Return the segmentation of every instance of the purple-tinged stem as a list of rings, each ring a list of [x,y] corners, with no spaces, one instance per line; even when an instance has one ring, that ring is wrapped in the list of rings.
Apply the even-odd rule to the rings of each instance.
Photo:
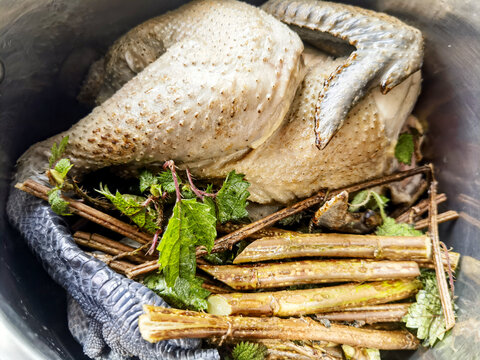
[[[190,172],[188,168],[186,170],[187,177],[192,190],[198,198],[199,197],[202,201],[204,197],[205,196],[214,198],[218,194],[210,193],[206,192],[199,189],[194,185],[192,177]]]
[[[154,252],[156,248],[159,236],[162,231],[161,229],[157,229],[154,235],[152,240],[152,244],[150,248],[149,249],[146,254],[148,255],[152,255]]]
[[[168,168],[171,170],[175,188],[176,192],[176,202],[179,202],[181,199],[181,192],[179,186],[178,180],[175,168],[175,165],[173,160],[169,160],[168,162],[167,160],[163,166],[164,168]]]

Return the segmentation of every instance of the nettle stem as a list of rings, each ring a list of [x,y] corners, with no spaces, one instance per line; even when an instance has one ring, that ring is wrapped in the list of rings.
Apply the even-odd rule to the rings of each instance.
[[[434,169],[432,164],[430,164],[430,176],[431,178],[429,200],[430,200],[429,213],[429,233],[432,241],[433,251],[433,257],[438,288],[444,316],[445,318],[445,330],[447,331],[455,325],[455,315],[453,309],[452,298],[450,293],[448,287],[441,255],[442,254],[438,232],[438,218],[437,220],[438,213],[437,204],[435,200],[437,196],[437,183],[434,174]]]
[[[126,274],[134,265],[128,262],[119,260],[114,260],[112,256],[110,255],[104,254],[100,254],[85,252],[88,254],[98,259],[106,264],[115,271],[121,274]]]
[[[261,238],[251,243],[235,258],[234,264],[304,257],[336,257],[380,259],[421,261],[426,262],[431,259],[431,243],[428,236],[409,237],[341,234],[328,233],[324,234],[312,234],[293,233],[284,235]]]
[[[150,243],[152,236],[142,232],[137,228],[83,203],[62,195],[63,199],[69,203],[69,210],[71,213],[82,217],[115,232],[125,236],[142,244]],[[43,185],[33,180],[29,179],[22,183],[18,183],[14,186],[20,190],[24,191],[35,196],[48,201],[48,193],[50,188]]]
[[[187,178],[191,188],[195,195],[203,201],[204,197],[205,196],[214,198],[215,196],[216,198],[216,194],[212,193],[208,193],[197,188],[193,181],[191,174],[188,168],[186,168],[186,172]]]
[[[139,248],[134,248],[108,238],[98,234],[82,232],[83,231],[78,231],[73,234],[74,241],[79,245],[95,250],[98,250],[110,255],[114,255],[114,260],[125,258],[135,263],[139,263],[140,264],[155,258],[141,254],[142,247],[150,244],[146,244]]]
[[[437,215],[437,224],[443,223],[449,221],[455,220],[459,218],[459,214],[455,211],[454,210],[450,210],[443,213]],[[422,219],[418,221],[413,224],[415,229],[418,230],[422,230],[428,228],[430,224],[429,223],[430,220],[428,218],[426,219]]]
[[[429,199],[424,199],[417,204],[409,208],[399,215],[394,218],[397,223],[407,223],[411,224],[415,222],[416,219],[427,212],[429,208]],[[443,193],[437,195],[435,200],[437,205],[447,200],[447,196]]]
[[[208,312],[217,315],[239,315],[262,316],[295,316],[336,311],[342,311],[347,308],[387,303],[408,298],[416,293],[422,287],[421,282],[417,280],[398,280],[392,281],[373,282],[360,284],[349,284],[302,290],[288,290],[273,292],[241,293],[231,293],[212,295],[208,298]]]
[[[265,237],[281,236],[291,234],[291,235],[298,234],[298,232],[272,227],[267,227],[256,232],[252,234],[247,238],[252,239],[259,239]],[[246,224],[238,224],[230,222],[223,224],[217,224],[217,232],[224,234],[228,234],[232,232],[236,231],[244,227]]]
[[[344,282],[355,281],[359,282],[368,281],[376,281],[397,279],[414,278],[420,275],[418,264],[412,261],[379,261],[350,259],[348,260],[307,260],[291,262],[248,265],[199,265],[199,268],[236,290],[246,290],[281,287],[297,285]]]
[[[165,162],[163,166],[164,169],[168,168],[172,172],[172,176],[174,183],[176,194],[176,202],[180,202],[181,200],[181,193],[179,185],[177,176],[176,171],[175,165],[173,160],[169,160]]]
[[[345,322],[343,321],[351,322],[356,321],[362,324],[370,324],[382,322],[400,322],[407,313],[411,303],[397,303],[393,304],[386,304],[352,308],[345,309],[340,312],[332,312],[316,314],[316,319],[326,319],[332,321]]]
[[[139,317],[139,329],[143,338],[152,343],[168,339],[185,338],[206,338],[215,336],[219,337],[245,339],[313,340],[325,341],[355,346],[389,350],[416,349],[420,343],[409,331],[386,331],[365,329],[333,324],[327,327],[309,318],[295,318],[285,319],[274,317],[267,318],[232,316],[217,316],[198,312],[173,309],[144,305],[144,314]]]

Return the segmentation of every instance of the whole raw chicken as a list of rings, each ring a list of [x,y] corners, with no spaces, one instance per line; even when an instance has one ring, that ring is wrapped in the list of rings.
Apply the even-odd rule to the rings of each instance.
[[[393,149],[399,132],[419,93],[423,43],[420,32],[389,16],[349,6],[317,1],[272,0],[266,3],[262,10],[234,0],[204,0],[190,3],[177,10],[150,20],[132,30],[115,42],[104,58],[93,65],[80,96],[99,104],[89,115],[65,132],[31,147],[19,160],[15,182],[31,178],[45,182],[44,174],[51,145],[69,134],[69,145],[65,156],[72,160],[77,175],[112,165],[134,168],[157,166],[170,159],[183,168],[187,167],[198,177],[224,177],[232,168],[244,174],[250,183],[251,200],[260,203],[284,203],[307,196],[324,187],[335,188],[376,176],[392,170]],[[106,265],[84,253],[74,243],[68,229],[47,204],[13,189],[8,202],[8,216],[41,259],[50,275],[65,288],[73,299],[70,304],[70,328],[88,356],[97,359],[126,359],[134,355],[144,359],[218,359],[216,350],[201,350],[199,341],[188,339],[148,344],[139,335],[137,320],[145,303],[164,305],[163,300],[146,288],[111,271]],[[314,48],[305,48],[298,34]],[[331,58],[318,50],[326,50],[338,57]]]

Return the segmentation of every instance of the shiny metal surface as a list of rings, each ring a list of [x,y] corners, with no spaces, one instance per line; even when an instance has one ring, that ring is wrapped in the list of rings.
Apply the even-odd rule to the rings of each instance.
[[[66,128],[87,111],[77,104],[74,97],[88,64],[100,54],[118,35],[143,20],[178,6],[183,1],[129,0],[34,0],[21,1],[0,0],[0,61],[3,65],[0,86],[0,310],[0,336],[7,333],[13,341],[0,341],[0,359],[8,359],[5,348],[12,347],[17,359],[85,359],[80,348],[69,335],[66,325],[64,292],[50,280],[34,257],[6,222],[4,206],[11,172],[16,158],[31,144]],[[445,207],[460,211],[461,217],[457,222],[440,226],[442,240],[469,257],[463,259],[456,289],[459,299],[459,325],[454,329],[455,340],[449,339],[444,346],[429,352],[399,353],[388,357],[398,359],[474,359],[480,351],[480,323],[478,291],[480,286],[480,253],[480,4],[477,0],[374,0],[349,2],[395,15],[422,30],[426,40],[423,91],[415,113],[429,124],[429,158],[435,162],[442,191],[447,193],[449,200]]]

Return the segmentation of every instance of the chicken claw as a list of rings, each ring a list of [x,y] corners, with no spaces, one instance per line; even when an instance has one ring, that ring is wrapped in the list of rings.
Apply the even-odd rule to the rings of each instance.
[[[379,85],[384,94],[403,81],[410,75],[421,68],[423,56],[423,38],[421,32],[388,15],[348,5],[312,0],[269,0],[262,8],[283,22],[300,28],[308,33],[312,31],[329,34],[337,38],[341,38],[356,48],[342,65],[338,67],[325,82],[325,86],[319,94],[315,112],[315,123],[316,145],[321,149],[325,148],[335,133],[341,128],[348,113],[365,95],[368,90]]]

